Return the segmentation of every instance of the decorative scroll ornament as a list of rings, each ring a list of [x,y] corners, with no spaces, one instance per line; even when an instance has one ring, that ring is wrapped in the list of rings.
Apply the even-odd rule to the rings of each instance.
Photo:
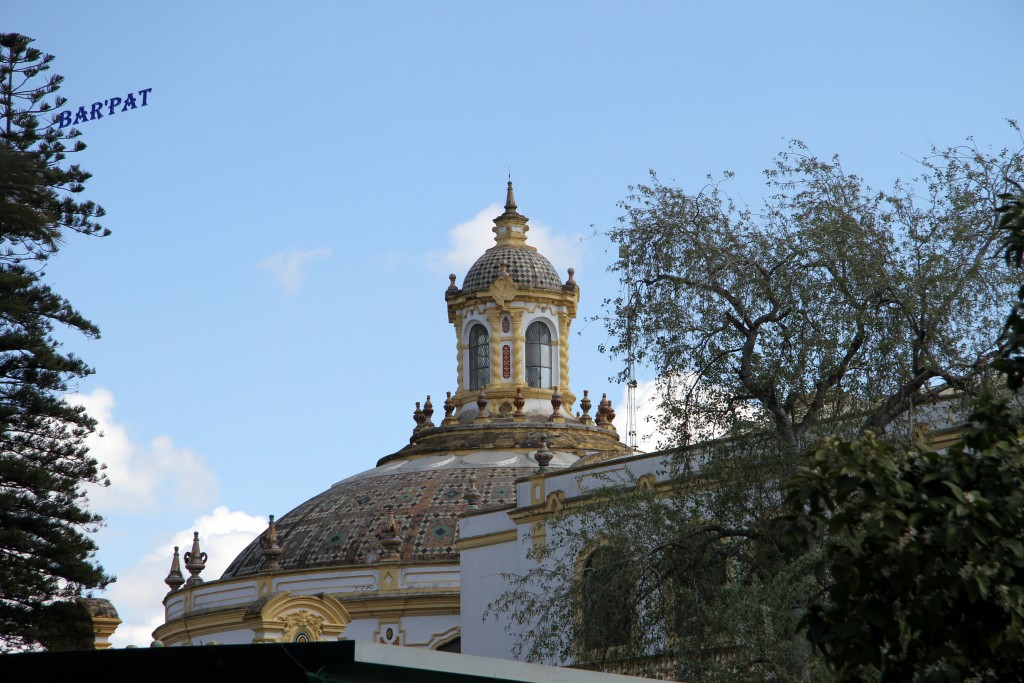
[[[185,583],[186,586],[197,585],[203,583],[203,579],[199,577],[200,572],[205,568],[208,557],[207,553],[201,552],[199,541],[199,532],[195,530],[191,551],[185,553],[183,557],[185,564],[185,568],[189,571],[191,575]]]
[[[502,264],[502,273],[494,282],[489,289],[488,293],[494,300],[500,308],[504,308],[506,303],[514,298],[519,290],[514,281],[508,273],[506,264]]]
[[[283,639],[287,642],[294,642],[305,634],[311,642],[319,640],[323,631],[324,617],[305,610],[289,614],[284,617]]]

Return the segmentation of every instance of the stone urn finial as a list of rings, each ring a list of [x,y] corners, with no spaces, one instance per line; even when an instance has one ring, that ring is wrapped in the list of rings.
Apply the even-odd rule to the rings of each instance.
[[[488,399],[483,389],[480,389],[478,394],[476,403],[478,408],[478,414],[474,421],[482,423],[490,421],[490,414],[488,408]]]
[[[199,532],[195,530],[191,551],[185,553],[183,557],[185,564],[185,568],[189,571],[191,575],[184,584],[188,586],[202,584],[204,580],[198,576],[205,567],[208,557],[207,553],[200,551]]]
[[[588,390],[584,390],[582,399],[580,402],[580,407],[582,410],[582,414],[579,418],[580,423],[586,425],[592,425],[594,422],[592,418],[589,414],[589,412],[592,406],[592,402],[590,399]]]
[[[554,457],[554,453],[549,450],[548,437],[546,434],[541,434],[540,439],[541,445],[534,455],[534,457],[539,466],[538,473],[542,473],[548,471],[548,467]]]
[[[455,418],[454,413],[456,406],[449,390],[446,394],[446,399],[443,406],[445,414],[441,424],[445,426],[457,423]]]

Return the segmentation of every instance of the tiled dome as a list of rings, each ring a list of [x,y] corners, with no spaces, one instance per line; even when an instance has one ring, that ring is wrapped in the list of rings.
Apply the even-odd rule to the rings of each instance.
[[[509,274],[518,287],[523,288],[562,291],[562,283],[552,264],[534,248],[523,246],[496,246],[487,250],[470,268],[464,280],[462,291],[474,291],[488,289],[501,274],[502,263],[507,264]]]
[[[276,522],[278,538],[282,551],[279,559],[281,571],[377,562],[382,555],[381,532],[390,512],[394,514],[403,542],[399,550],[402,562],[433,561],[458,561],[455,546],[459,515],[470,509],[465,494],[470,488],[470,474],[476,474],[480,509],[515,502],[515,479],[536,472],[537,462],[525,454],[508,451],[479,451],[465,456],[442,454],[389,462],[340,482],[295,508]],[[255,574],[264,569],[263,543],[265,532],[248,545],[227,568],[222,579]],[[566,467],[576,461],[575,455],[557,452],[554,467]]]

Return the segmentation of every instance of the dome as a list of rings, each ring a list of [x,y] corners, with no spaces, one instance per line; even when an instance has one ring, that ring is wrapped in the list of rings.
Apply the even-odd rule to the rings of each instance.
[[[462,291],[466,292],[488,289],[502,273],[502,264],[507,264],[508,274],[519,288],[539,289],[553,291],[562,291],[563,285],[552,264],[534,248],[526,246],[495,246],[487,250],[470,268],[464,280]]]
[[[527,454],[511,451],[487,450],[461,455],[439,454],[416,458],[388,461],[377,467],[337,483],[277,520],[277,533],[282,552],[279,559],[281,571],[378,562],[384,551],[380,543],[382,528],[393,513],[403,541],[399,551],[401,561],[459,561],[455,546],[459,515],[471,509],[465,495],[471,488],[470,475],[476,473],[480,509],[515,503],[515,479],[537,472],[537,462]],[[265,532],[243,550],[223,573],[223,579],[255,574],[264,570],[263,543]],[[564,468],[577,460],[575,455],[557,451],[551,465]]]

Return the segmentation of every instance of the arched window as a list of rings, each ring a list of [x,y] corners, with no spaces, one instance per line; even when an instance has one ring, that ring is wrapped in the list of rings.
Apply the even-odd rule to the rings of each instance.
[[[597,650],[620,646],[628,642],[634,622],[634,600],[636,587],[632,566],[624,549],[616,546],[602,545],[593,551],[586,559],[582,573],[579,595],[580,603],[578,636],[580,645],[586,650]]]
[[[529,387],[542,388],[548,388],[552,386],[552,357],[551,334],[547,325],[540,321],[535,321],[527,327],[526,338],[526,349],[525,358],[527,383]]]
[[[471,328],[469,339],[469,350],[470,390],[478,390],[484,388],[490,382],[490,350],[488,340],[488,333],[484,325],[476,324]]]

